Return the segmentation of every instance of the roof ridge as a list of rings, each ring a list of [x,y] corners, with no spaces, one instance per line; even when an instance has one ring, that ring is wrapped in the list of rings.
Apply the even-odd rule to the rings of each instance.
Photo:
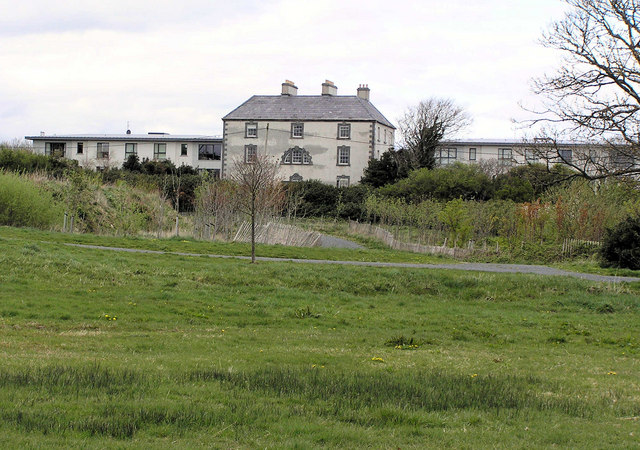
[[[293,96],[271,95],[254,95],[222,118],[223,121],[228,120],[307,120],[311,121],[326,120],[341,120],[372,121],[395,129],[394,125],[370,102],[355,95],[332,96],[314,95]]]

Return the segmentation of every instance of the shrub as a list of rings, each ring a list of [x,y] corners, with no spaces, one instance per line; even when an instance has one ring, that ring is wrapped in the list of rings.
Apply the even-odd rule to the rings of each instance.
[[[301,195],[301,201],[297,211],[297,216],[308,217],[333,216],[335,214],[338,197],[338,189],[335,187],[316,180],[310,180],[297,183],[289,183],[287,186],[287,196],[290,197],[297,195]]]
[[[27,178],[12,173],[0,172],[0,225],[33,227],[43,229],[52,229],[56,223],[61,223],[64,211],[60,203],[55,200],[51,193],[37,186],[35,182]]]
[[[431,199],[445,201],[461,198],[465,200],[485,200],[492,197],[492,184],[490,178],[482,172],[480,168],[474,165],[466,165],[458,163],[451,166],[431,170],[427,169],[421,169],[411,172],[408,178],[399,181],[392,185],[388,185],[379,189],[379,193],[384,196],[402,198],[411,202],[419,202],[426,199]]]
[[[640,269],[640,216],[636,216],[627,218],[614,227],[607,230],[600,252],[603,266],[625,268],[637,270]]]
[[[33,153],[27,149],[17,148],[12,148],[4,144],[0,144],[0,169],[11,171],[27,173],[38,172],[45,172],[50,175],[59,178],[63,177],[66,172],[70,170],[74,170],[78,168],[77,161],[61,158],[56,158],[40,154]]]

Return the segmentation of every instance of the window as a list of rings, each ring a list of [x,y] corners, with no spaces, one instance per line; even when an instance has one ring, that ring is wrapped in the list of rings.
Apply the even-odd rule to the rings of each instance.
[[[536,151],[531,149],[525,149],[525,159],[528,164],[536,163],[539,161],[538,155]]]
[[[166,143],[154,143],[154,154],[153,158],[156,160],[165,160],[166,158]]]
[[[109,143],[107,142],[98,142],[97,145],[97,158],[100,159],[109,159]]]
[[[45,143],[45,154],[49,156],[58,157],[65,157],[65,143],[55,142],[51,143]]]
[[[377,142],[380,142],[380,138],[381,130],[379,126],[378,125],[377,134]]]
[[[244,158],[245,163],[251,163],[255,161],[257,153],[257,145],[253,145],[249,144],[251,145],[245,145]]]
[[[558,153],[562,161],[569,163],[572,161],[572,150],[568,149],[560,149],[559,148]]]
[[[350,124],[338,124],[338,139],[350,139],[350,132],[351,128]]]
[[[476,160],[476,148],[469,148],[469,152],[468,157],[469,160]]]
[[[498,151],[498,158],[499,162],[507,164],[511,164],[513,162],[512,157],[512,149],[508,148],[499,148]]]
[[[291,124],[291,137],[294,138],[303,138],[304,132],[304,124],[302,123],[295,123]]]
[[[182,145],[181,143],[181,156],[187,156],[188,154],[188,144],[183,143]]]
[[[635,167],[635,159],[633,155],[625,151],[615,149],[611,151],[609,156],[612,166],[617,169],[629,169]]]
[[[198,149],[198,160],[220,160],[221,156],[222,144],[216,143],[208,143],[206,144],[199,144]]]
[[[130,156],[135,155],[137,154],[137,150],[136,145],[135,143],[125,143],[125,160],[128,160]]]
[[[289,181],[292,182],[301,182],[303,181],[303,177],[297,173],[295,173],[289,177]]]
[[[387,131],[385,128],[384,133],[384,144],[387,144]]]
[[[249,122],[245,124],[245,137],[248,138],[257,138],[258,136],[258,124],[254,122]]]
[[[311,156],[308,151],[303,148],[297,146],[287,150],[284,154],[281,159],[281,163],[289,165],[292,164],[301,165],[299,164],[308,165],[312,164],[312,160]]]
[[[77,154],[83,154],[84,147],[84,143],[82,142],[78,142],[77,145]]]
[[[350,165],[350,147],[348,146],[340,146],[337,150],[337,165]]]
[[[337,184],[336,184],[338,188],[344,188],[349,187],[350,181],[350,177],[348,176],[338,176],[337,179]]]
[[[448,165],[452,164],[456,161],[457,157],[457,148],[440,148],[436,150],[436,162],[440,165]]]
[[[303,158],[302,152],[301,149],[297,148],[293,150],[291,154],[291,158],[292,164],[302,164]]]

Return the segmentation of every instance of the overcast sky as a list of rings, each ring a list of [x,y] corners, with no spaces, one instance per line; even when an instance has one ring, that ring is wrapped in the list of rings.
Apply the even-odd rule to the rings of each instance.
[[[222,117],[254,94],[279,94],[284,79],[294,80],[301,94],[320,94],[321,84],[326,78],[338,85],[338,95],[354,95],[360,82],[369,84],[372,103],[394,124],[407,107],[429,97],[448,97],[468,110],[475,122],[462,136],[481,138],[516,138],[523,133],[511,120],[530,117],[518,104],[535,105],[536,99],[530,91],[530,78],[548,73],[559,64],[559,56],[537,42],[552,21],[562,18],[565,5],[561,0],[394,0],[341,1],[245,0],[128,0],[21,0],[0,0],[0,140],[10,140],[32,134],[125,133],[128,120],[133,133],[161,131],[177,134],[222,134]]]

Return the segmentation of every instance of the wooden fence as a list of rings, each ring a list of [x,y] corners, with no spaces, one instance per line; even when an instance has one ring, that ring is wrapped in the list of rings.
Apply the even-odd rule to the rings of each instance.
[[[320,246],[321,234],[314,231],[307,231],[292,225],[275,222],[269,222],[264,225],[256,225],[256,242],[266,244],[277,244],[289,246],[309,247]],[[243,222],[237,232],[233,240],[240,242],[250,242],[251,238],[251,224],[248,222]]]
[[[380,227],[369,224],[349,221],[349,230],[356,233],[369,235],[377,238],[393,249],[418,253],[439,254],[455,257],[463,258],[479,251],[486,252],[485,250],[474,249],[471,241],[467,248],[451,248],[446,246],[446,238],[443,246],[436,246],[413,243],[403,242],[399,240],[390,232]]]

